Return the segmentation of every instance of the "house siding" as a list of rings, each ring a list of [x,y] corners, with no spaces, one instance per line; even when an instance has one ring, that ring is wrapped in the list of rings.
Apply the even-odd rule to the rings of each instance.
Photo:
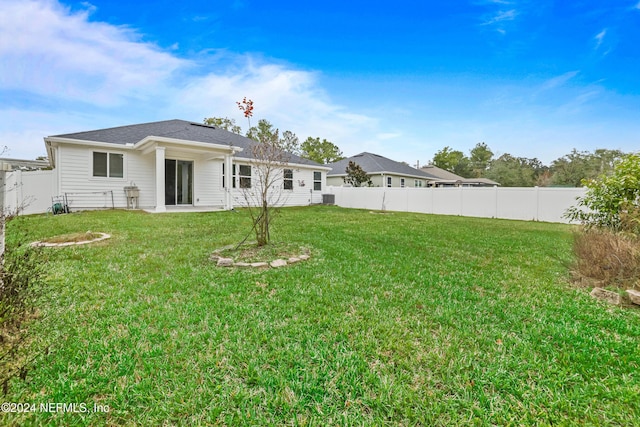
[[[207,159],[205,156],[188,154],[172,149],[167,149],[165,155],[165,159],[170,160],[176,160],[189,161],[193,162],[193,206],[210,207],[224,207],[224,192],[222,189],[222,159]],[[154,164],[150,171],[145,172],[148,174],[151,173],[154,180],[154,189],[155,187],[155,159],[153,154],[151,154]]]
[[[224,207],[224,190],[222,187],[222,160],[198,160],[194,162],[194,198],[193,202],[194,206],[209,206]]]
[[[67,195],[70,209],[127,208],[127,202],[124,190],[124,186],[135,185],[139,188],[139,208],[154,209],[156,205],[156,163],[154,151],[144,154],[140,151],[124,149],[119,146],[105,148],[82,145],[60,144],[56,150],[57,160],[56,173],[59,178],[57,195]],[[223,159],[210,159],[210,154],[204,155],[181,152],[174,148],[168,148],[165,153],[165,159],[193,161],[193,206],[225,208],[225,190],[223,186]],[[291,167],[293,171],[293,190],[282,190],[282,204],[286,206],[296,206],[322,203],[322,194],[327,185],[326,170],[322,170],[296,165]],[[123,178],[93,177],[93,152],[123,153]],[[247,205],[241,189],[232,189],[233,205],[238,206]],[[321,172],[322,191],[314,191],[314,171]],[[247,162],[237,158],[233,160],[235,164],[247,164]]]
[[[281,179],[277,186],[277,190],[281,192],[280,204],[284,206],[301,206],[322,203],[322,195],[327,185],[326,172],[322,171],[322,188],[318,191],[314,190],[314,171],[321,172],[316,169],[303,169],[298,167],[292,166],[293,172],[293,190],[283,190],[283,180]],[[232,191],[235,206],[247,206],[244,190],[237,188]],[[254,180],[256,175],[252,175],[252,184],[255,188]]]
[[[58,149],[58,163],[56,167],[59,171],[59,195],[66,195],[71,208],[112,208],[111,190],[113,194],[113,207],[122,208],[127,206],[124,187],[134,183],[140,190],[139,207],[155,207],[155,168],[153,155],[145,155],[127,150],[111,149],[61,145]],[[93,177],[93,151],[123,154],[123,178]]]

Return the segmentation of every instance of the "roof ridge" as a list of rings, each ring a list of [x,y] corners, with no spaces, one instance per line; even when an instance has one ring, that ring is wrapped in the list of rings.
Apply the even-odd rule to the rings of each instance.
[[[383,156],[377,155],[373,153],[367,153],[376,165],[380,168],[384,170],[385,169],[383,165],[378,161],[378,158],[384,158],[388,160],[392,160],[387,158],[386,158]]]
[[[56,135],[51,135],[54,136],[65,135],[65,136],[81,134],[91,132],[112,131],[110,130],[121,129],[131,127],[137,127],[146,125],[162,123],[173,122],[194,123],[185,120],[177,119],[170,119],[166,120],[155,121],[142,123],[137,123],[126,125],[115,126],[97,129],[88,130],[75,132],[67,133]]]

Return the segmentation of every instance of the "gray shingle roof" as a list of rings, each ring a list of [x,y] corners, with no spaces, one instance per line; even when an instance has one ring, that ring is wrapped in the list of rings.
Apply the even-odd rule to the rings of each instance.
[[[346,175],[345,169],[348,165],[349,161],[355,162],[368,174],[390,173],[394,174],[421,177],[428,179],[435,178],[429,174],[405,164],[387,158],[373,153],[364,152],[354,156],[332,163],[325,165],[332,168],[327,174],[328,177],[333,176],[339,176]]]
[[[438,167],[434,165],[427,165],[422,167],[421,166],[421,170],[433,176],[442,180],[456,181],[460,181],[461,183],[476,184],[488,185],[492,186],[501,184],[487,178],[465,178],[451,172]]]
[[[149,136],[172,138],[189,141],[226,145],[232,145],[243,149],[243,151],[236,153],[236,157],[251,158],[251,147],[255,142],[248,138],[225,130],[195,122],[174,119],[170,120],[138,124],[74,133],[55,135],[53,137],[117,144],[121,145],[134,144]],[[290,163],[313,165],[321,166],[313,161],[291,154]]]

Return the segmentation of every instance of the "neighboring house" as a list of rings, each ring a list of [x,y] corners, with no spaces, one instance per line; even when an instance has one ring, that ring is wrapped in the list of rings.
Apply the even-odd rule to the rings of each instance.
[[[354,156],[332,163],[325,165],[332,168],[327,174],[327,185],[338,186],[345,186],[344,177],[347,176],[346,169],[350,161],[356,163],[370,176],[373,186],[380,187],[426,187],[429,181],[433,177],[422,171],[414,168],[404,163],[401,163],[373,153],[364,152]]]
[[[7,171],[20,170],[24,171],[28,171],[48,169],[50,166],[48,160],[28,160],[18,159],[4,158],[0,158],[0,170]]]
[[[419,169],[432,177],[429,186],[442,187],[454,186],[457,187],[461,186],[464,187],[489,187],[498,186],[501,184],[486,178],[464,178],[456,174],[432,165],[426,165]]]
[[[255,142],[243,136],[203,124],[180,120],[169,120],[44,137],[50,164],[54,169],[54,186],[57,195],[67,195],[71,208],[126,207],[128,202],[124,187],[134,186],[138,189],[138,207],[162,212],[172,206],[187,206],[228,209],[246,203],[242,193],[255,186],[256,179],[252,164],[251,147]],[[326,184],[326,173],[329,168],[292,154],[288,166],[284,170],[282,184],[284,205],[305,205],[322,202],[322,191]]]

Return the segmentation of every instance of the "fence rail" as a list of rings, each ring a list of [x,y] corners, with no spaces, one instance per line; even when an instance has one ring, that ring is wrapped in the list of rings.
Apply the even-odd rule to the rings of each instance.
[[[328,186],[327,193],[334,194],[336,205],[349,208],[354,208],[467,216],[565,223],[570,222],[564,216],[567,209],[576,204],[576,198],[584,196],[586,190],[582,188],[566,188],[526,187],[508,188],[495,187],[411,188],[395,188],[375,187],[361,188]]]

